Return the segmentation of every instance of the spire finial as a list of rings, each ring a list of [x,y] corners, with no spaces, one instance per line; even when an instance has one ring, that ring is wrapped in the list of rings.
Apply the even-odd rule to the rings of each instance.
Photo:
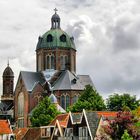
[[[56,7],[55,10],[54,8],[55,14],[56,14],[58,10],[57,9]]]
[[[9,67],[9,57],[8,60],[7,66]]]

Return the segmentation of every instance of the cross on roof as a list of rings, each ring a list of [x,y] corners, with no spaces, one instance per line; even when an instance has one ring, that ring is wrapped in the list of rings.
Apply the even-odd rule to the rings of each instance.
[[[55,10],[54,8],[55,14],[58,10],[55,8]]]

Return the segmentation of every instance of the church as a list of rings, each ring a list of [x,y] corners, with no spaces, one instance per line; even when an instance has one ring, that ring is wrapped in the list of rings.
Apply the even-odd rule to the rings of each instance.
[[[76,47],[74,41],[74,37],[69,36],[66,32],[61,29],[60,23],[61,19],[57,13],[57,9],[55,9],[55,13],[51,18],[51,26],[50,30],[45,33],[41,36],[39,36],[38,41],[36,48],[36,72],[25,71],[21,71],[18,78],[13,96],[14,96],[14,114],[15,120],[17,127],[26,127],[30,126],[30,118],[32,111],[37,105],[45,96],[49,96],[53,94],[55,96],[51,96],[51,100],[57,100],[57,103],[65,110],[71,105],[75,103],[80,95],[81,91],[83,91],[86,85],[91,85],[95,89],[94,85],[89,75],[82,75],[76,74]],[[10,75],[13,76],[13,74]]]

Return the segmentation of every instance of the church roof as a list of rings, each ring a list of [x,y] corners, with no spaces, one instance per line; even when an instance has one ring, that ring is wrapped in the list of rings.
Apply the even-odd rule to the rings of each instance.
[[[48,48],[71,48],[75,49],[75,45],[72,37],[71,37],[65,32],[61,29],[57,28],[55,29],[51,29],[43,35],[44,36],[39,37],[39,42],[38,40],[37,48],[35,49]],[[61,39],[60,39],[62,35],[66,37],[66,41],[61,41]],[[52,37],[52,41],[47,41],[47,39],[50,35]]]
[[[49,98],[52,104],[53,103],[58,103],[57,99],[54,94],[51,94],[49,97]]]
[[[34,87],[37,83],[40,83],[42,86],[46,81],[43,76],[41,72],[33,72],[25,71],[21,71],[21,75],[27,90],[28,91],[32,91]]]
[[[57,99],[53,93],[49,96],[49,100],[50,98],[51,103],[55,104],[58,111],[62,113],[66,113],[66,112],[58,103]]]
[[[57,78],[55,78],[55,80],[50,84],[52,84],[50,88],[52,87],[54,91],[57,90],[84,90],[84,89],[86,85],[90,85],[94,87],[92,88],[95,88],[93,83],[89,75],[77,75],[73,73],[68,70],[63,70],[65,71],[60,71],[60,73]],[[54,79],[53,77],[56,77],[56,73],[58,73],[58,71],[55,71],[55,72],[51,74],[49,79],[46,78],[46,72],[44,75],[44,72],[33,72],[25,71],[21,71],[21,75],[27,90],[28,91],[32,91],[33,89],[36,85],[36,84],[41,83],[39,84],[43,85],[47,82],[51,82],[52,79]]]
[[[90,85],[94,87],[95,88],[90,77],[88,76],[90,75],[76,75],[68,70],[64,70],[66,71],[63,71],[59,78],[56,80],[52,86],[53,86],[53,90],[84,90],[84,89],[86,85]]]

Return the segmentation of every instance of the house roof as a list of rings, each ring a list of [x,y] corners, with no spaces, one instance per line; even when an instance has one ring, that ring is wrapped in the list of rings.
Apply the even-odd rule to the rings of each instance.
[[[18,128],[14,130],[14,133],[16,137],[16,140],[20,140],[24,137],[27,132],[29,128]]]
[[[42,86],[46,81],[43,76],[41,72],[33,72],[25,71],[21,71],[21,75],[22,77],[27,90],[28,91],[32,91],[34,87],[35,87],[37,83],[40,83]]]
[[[11,134],[12,133],[12,129],[10,127],[9,121],[7,120],[0,120],[0,134]]]
[[[76,75],[68,70],[64,70],[66,71],[63,71],[59,77],[54,83],[52,86],[53,86],[53,90],[84,90],[84,89],[86,85],[90,85],[94,87],[95,88],[91,79],[89,75]]]
[[[83,111],[84,115],[86,119],[87,125],[92,136],[94,138],[96,134],[96,132],[98,128],[99,122],[101,118],[102,117],[95,112],[89,111]]]
[[[56,118],[48,125],[51,126],[55,126],[57,119],[58,121],[60,122],[58,123],[64,127],[68,126],[67,125],[67,122],[69,117],[69,113],[65,113],[67,114],[61,114],[56,116]]]
[[[104,120],[105,119],[112,119],[117,116],[117,112],[107,111],[97,111],[97,114],[102,116]]]

